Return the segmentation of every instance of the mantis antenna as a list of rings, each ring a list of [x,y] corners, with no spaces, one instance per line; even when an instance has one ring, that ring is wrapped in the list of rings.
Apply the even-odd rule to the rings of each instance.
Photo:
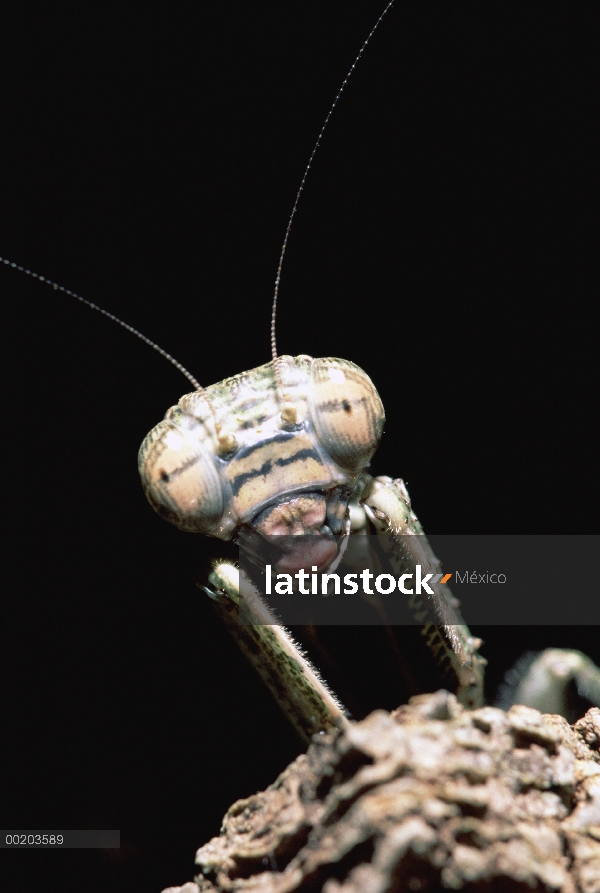
[[[326,116],[310,156],[299,186],[288,222],[282,246],[276,275],[271,317],[271,324],[270,335],[272,360],[280,394],[283,389],[276,342],[276,314],[282,268],[286,250],[294,217],[312,164],[331,116],[348,82],[372,37],[395,0],[390,0],[377,20],[360,49],[345,77]],[[282,413],[290,416],[286,421],[294,422],[294,407],[287,403]],[[283,395],[284,401],[287,396]]]
[[[6,265],[18,270],[50,286],[55,290],[73,297],[79,301],[113,321],[144,342],[166,359],[188,379],[196,390],[206,395],[205,390],[191,373],[171,355],[154,342],[139,331],[108,311],[85,298],[54,282],[0,256],[0,261]]]
[[[309,172],[327,126],[335,108],[356,66],[379,25],[395,1],[389,0],[361,47],[341,85],[327,114],[310,156],[299,186],[288,222],[280,254],[275,282],[274,294],[272,306],[270,335],[272,360],[279,392],[285,401],[282,410],[282,415],[285,421],[292,424],[296,423],[296,408],[289,402],[284,394],[276,342],[276,315],[282,267],[293,221]],[[221,423],[217,420],[214,408],[211,403],[205,390],[191,373],[169,353],[139,331],[105,309],[68,289],[34,272],[4,258],[0,257],[0,262],[24,273],[81,302],[119,325],[148,345],[162,356],[184,375],[198,392],[202,394],[207,401],[214,419],[217,438],[225,450],[229,442],[227,434],[222,434]]]
[[[156,351],[184,375],[193,386],[205,399],[209,407],[214,420],[215,432],[220,448],[223,452],[227,452],[231,447],[231,434],[223,433],[221,422],[218,421],[215,411],[206,391],[192,374],[170,354],[142,333],[113,314],[85,298],[62,286],[34,272],[4,258],[0,257],[0,261],[6,265],[18,270],[50,286],[55,290],[71,296],[119,325]]]
[[[222,424],[218,420],[213,406],[206,391],[189,371],[170,354],[138,330],[128,324],[115,315],[83,297],[62,286],[19,265],[4,258],[0,257],[0,262],[36,279],[67,295],[71,296],[119,325],[138,338],[157,352],[169,362],[188,379],[193,386],[205,399],[209,407],[214,420],[215,432],[220,449],[226,453],[231,447],[231,435],[222,431]]]

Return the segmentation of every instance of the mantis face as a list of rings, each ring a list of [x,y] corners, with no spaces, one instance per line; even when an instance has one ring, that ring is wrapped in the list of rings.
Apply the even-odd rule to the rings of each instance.
[[[344,530],[349,498],[378,444],[383,430],[384,412],[378,393],[368,376],[354,364],[340,359],[300,357],[284,357],[277,363],[286,400],[283,410],[272,363],[212,386],[201,393],[185,395],[143,442],[139,458],[141,479],[148,499],[157,512],[180,529],[229,540],[246,524],[262,536],[319,535],[319,553],[312,556],[321,570],[335,559]]]

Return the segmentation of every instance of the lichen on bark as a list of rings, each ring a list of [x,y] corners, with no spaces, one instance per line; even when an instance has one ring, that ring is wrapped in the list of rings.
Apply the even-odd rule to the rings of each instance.
[[[517,705],[506,712],[489,707],[467,712],[447,691],[415,698],[394,712],[377,711],[342,731],[316,737],[306,753],[295,760],[267,790],[233,804],[224,818],[221,834],[197,850],[198,875],[193,882],[169,889],[169,893],[375,893],[448,890],[481,891],[559,891],[563,893],[600,893],[600,709],[593,708],[572,727],[562,718]]]

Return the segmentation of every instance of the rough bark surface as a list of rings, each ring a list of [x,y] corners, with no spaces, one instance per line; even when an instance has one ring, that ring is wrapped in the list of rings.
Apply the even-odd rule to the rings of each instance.
[[[377,711],[342,732],[320,736],[267,790],[233,804],[224,819],[221,835],[199,849],[195,860],[200,872],[194,882],[169,889],[168,893],[296,893],[388,893],[392,891],[464,890],[493,892],[542,891],[600,893],[600,709],[594,708],[572,727],[560,716],[546,715],[519,705],[507,712],[488,707],[471,712],[464,710],[452,695],[442,692],[419,697],[392,713]]]

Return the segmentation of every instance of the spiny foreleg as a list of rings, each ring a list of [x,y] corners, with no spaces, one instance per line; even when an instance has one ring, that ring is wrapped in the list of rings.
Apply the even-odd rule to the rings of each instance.
[[[441,585],[439,580],[428,584],[433,594],[428,594],[425,587],[419,594],[414,586],[409,598],[409,607],[416,621],[423,624],[422,632],[431,651],[439,662],[448,666],[456,680],[457,694],[462,703],[471,709],[483,705],[483,686],[485,659],[477,652],[482,641],[472,636],[459,610],[459,604],[446,585]],[[406,571],[414,574],[418,564],[425,571],[439,575],[441,566],[424,534],[421,526],[411,507],[409,496],[403,481],[384,477],[369,480],[362,497],[363,508],[381,539],[382,546],[395,572],[399,574]]]

